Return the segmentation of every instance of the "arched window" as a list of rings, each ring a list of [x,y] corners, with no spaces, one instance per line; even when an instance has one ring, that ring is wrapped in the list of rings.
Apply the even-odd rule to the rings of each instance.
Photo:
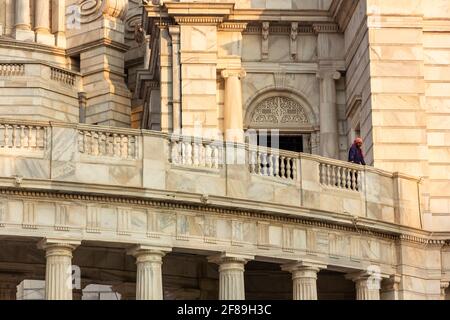
[[[290,91],[271,90],[256,96],[248,106],[245,119],[245,127],[250,138],[249,142],[264,146],[277,148],[299,152],[311,153],[311,135],[315,130],[316,122],[316,118],[308,102],[302,96]]]

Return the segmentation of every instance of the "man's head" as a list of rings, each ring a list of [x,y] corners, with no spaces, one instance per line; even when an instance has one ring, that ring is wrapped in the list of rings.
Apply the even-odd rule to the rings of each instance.
[[[356,138],[354,142],[356,146],[357,145],[360,149],[361,148],[363,144],[363,140],[362,139],[358,137],[359,138]]]

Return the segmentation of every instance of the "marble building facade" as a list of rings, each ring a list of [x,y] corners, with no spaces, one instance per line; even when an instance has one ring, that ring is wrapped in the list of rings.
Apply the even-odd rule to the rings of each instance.
[[[0,0],[0,299],[305,299],[449,299],[450,265],[450,4],[445,0],[163,0]],[[366,167],[345,163],[349,146],[357,135],[365,140]]]

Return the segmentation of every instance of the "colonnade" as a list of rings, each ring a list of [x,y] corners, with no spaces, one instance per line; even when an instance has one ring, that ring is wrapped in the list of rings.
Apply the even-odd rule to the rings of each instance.
[[[54,239],[44,239],[38,244],[39,248],[45,251],[46,262],[45,281],[45,299],[50,300],[65,300],[80,299],[80,290],[73,289],[72,280],[72,260],[73,252],[81,243],[77,241]],[[142,245],[137,245],[126,252],[135,258],[136,268],[136,281],[134,297],[138,300],[163,300],[163,280],[162,271],[163,257],[172,250],[168,247],[157,247]],[[254,260],[253,256],[226,252],[208,257],[208,262],[218,264],[219,278],[219,300],[245,300],[245,286],[244,275],[247,262]],[[317,279],[319,271],[328,268],[325,264],[313,261],[299,261],[280,265],[282,271],[291,272],[292,278],[293,300],[318,300]],[[380,292],[381,276],[370,272],[362,271],[347,274],[346,278],[355,282],[356,300],[380,300]],[[9,300],[15,299],[16,287],[21,280],[9,277],[3,280],[3,276],[0,280],[0,299]]]
[[[5,27],[5,31],[11,30],[13,36],[16,40],[37,42],[37,43],[65,48],[65,17],[66,11],[65,4],[65,0],[35,0],[33,6],[31,6],[31,0],[17,0],[7,4],[6,11],[6,16],[15,18],[4,21]]]

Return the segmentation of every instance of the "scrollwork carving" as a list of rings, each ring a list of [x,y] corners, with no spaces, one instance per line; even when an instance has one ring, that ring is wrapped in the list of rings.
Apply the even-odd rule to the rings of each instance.
[[[105,15],[113,18],[117,18],[124,21],[128,8],[128,0],[79,0],[78,4],[80,8],[80,17],[82,23],[88,23],[96,20]]]

